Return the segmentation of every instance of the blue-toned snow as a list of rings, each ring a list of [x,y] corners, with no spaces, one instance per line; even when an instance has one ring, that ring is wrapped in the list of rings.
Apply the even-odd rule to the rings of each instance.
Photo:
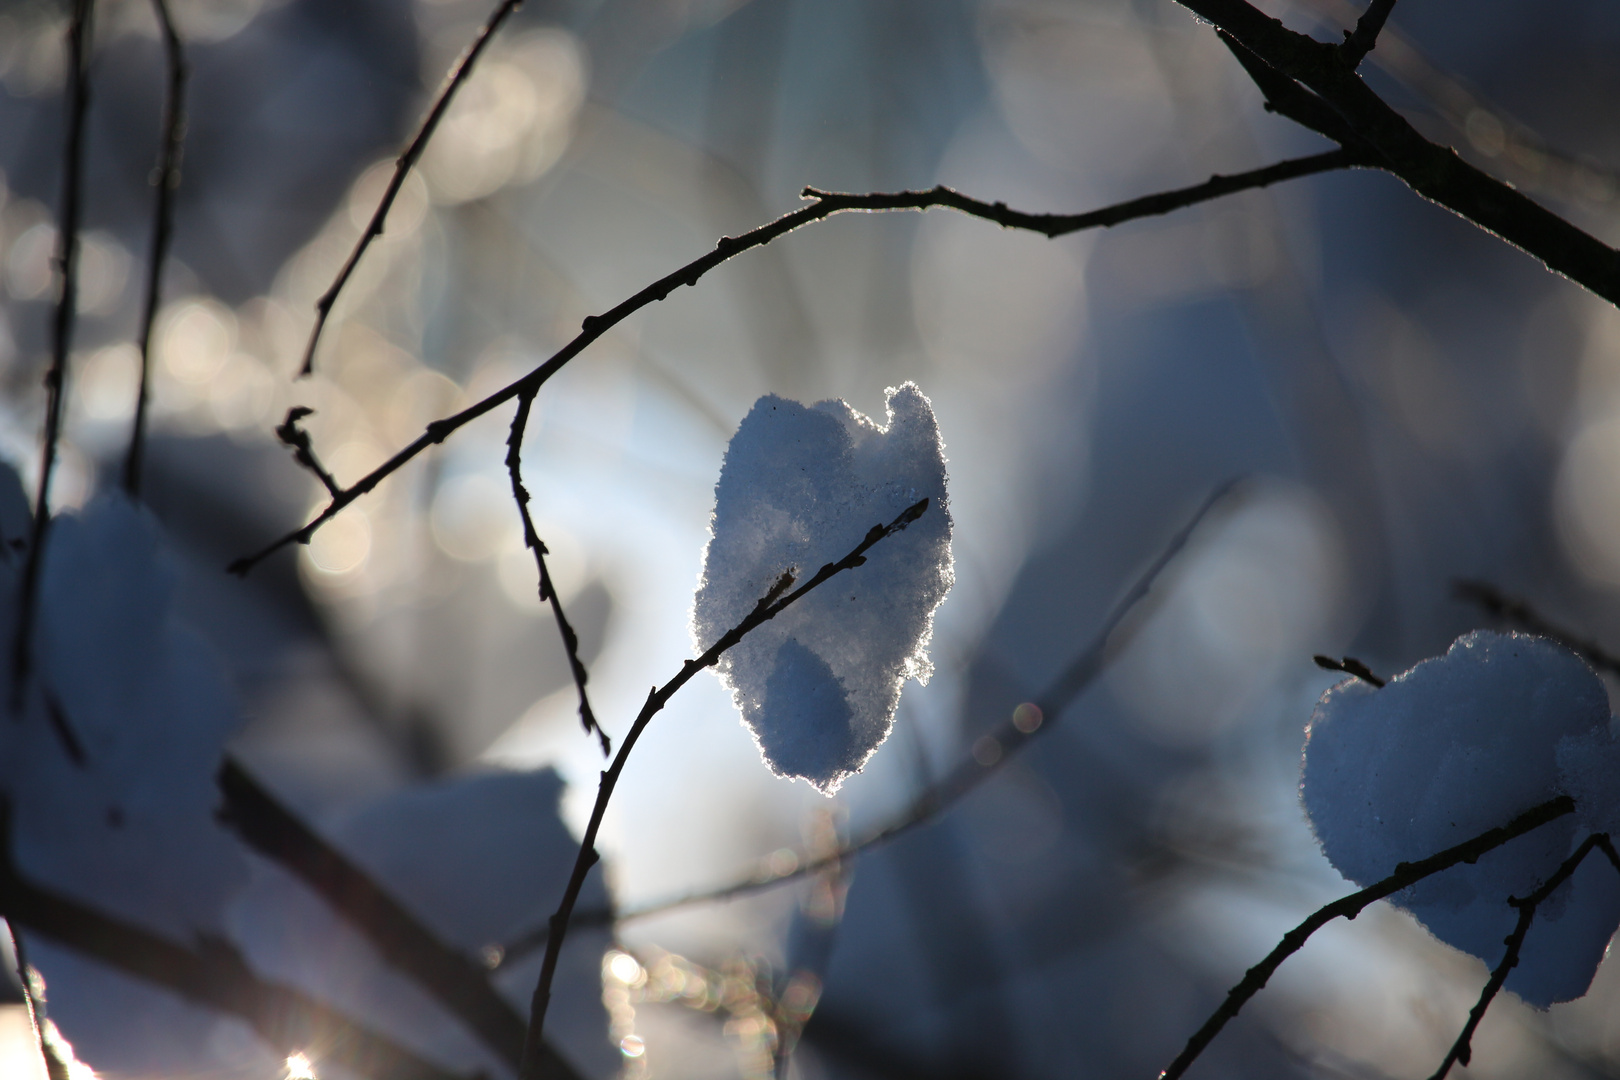
[[[780,776],[802,778],[829,796],[865,764],[892,726],[902,684],[908,677],[926,681],[932,669],[926,655],[934,612],[954,582],[943,448],[929,401],[913,383],[888,390],[887,424],[881,427],[838,399],[807,406],[771,395],[759,399],[730,442],[717,486],[712,532],[692,617],[694,643],[704,650],[747,615],[785,570],[793,569],[800,583],[853,549],[872,526],[887,523],[923,497],[931,502],[919,521],[873,547],[864,565],[842,573],[754,632],[720,659],[719,671],[769,767]]]
[[[1349,879],[1364,886],[1389,875],[1401,861],[1416,861],[1474,837],[1567,790],[1580,801],[1614,807],[1614,771],[1601,777],[1580,766],[1588,740],[1608,740],[1609,709],[1604,685],[1577,655],[1547,639],[1476,631],[1459,638],[1445,655],[1422,662],[1381,688],[1348,678],[1325,692],[1312,717],[1305,749],[1301,798],[1328,860]],[[1555,820],[1467,864],[1454,867],[1391,896],[1441,940],[1496,966],[1518,917],[1507,898],[1527,896],[1553,872],[1587,833],[1592,819],[1584,812]],[[1540,908],[1506,987],[1541,1007],[1584,995],[1620,918],[1620,875],[1596,854]]]

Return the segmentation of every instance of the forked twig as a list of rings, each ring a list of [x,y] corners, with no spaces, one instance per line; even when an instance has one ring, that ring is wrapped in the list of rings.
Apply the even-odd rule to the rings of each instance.
[[[1375,46],[1379,35],[1395,4],[1395,0],[1372,0],[1352,31],[1345,31],[1345,40],[1339,48],[1340,57],[1347,67],[1354,70]]]
[[[1514,929],[1505,940],[1506,950],[1502,959],[1492,972],[1457,1039],[1430,1080],[1444,1080],[1454,1064],[1468,1065],[1471,1058],[1471,1040],[1492,1001],[1501,989],[1512,969],[1518,964],[1520,952],[1539,906],[1572,875],[1589,853],[1607,839],[1601,834],[1591,834],[1547,880],[1526,899],[1510,898],[1507,903],[1518,911],[1518,918]]]
[[[763,246],[805,225],[847,212],[897,212],[947,208],[1014,229],[1030,230],[1052,237],[1162,214],[1238,192],[1318,173],[1371,165],[1361,152],[1342,149],[1285,161],[1230,176],[1215,175],[1203,183],[1131,200],[1083,214],[1029,214],[969,197],[941,185],[929,190],[856,194],[804,190],[809,204],[736,237],[723,237],[709,253],[693,260],[600,315],[584,318],[581,332],[534,370],[459,412],[429,423],[423,434],[353,484],[332,494],[332,500],[310,522],[229,565],[229,572],[242,575],[285,546],[307,542],[320,527],[410,461],[457,430],[523,393],[535,393],[549,378],[615,325],[684,285],[693,286],[711,270],[743,252]]]
[[[1368,887],[1323,906],[1283,936],[1282,940],[1262,961],[1250,968],[1171,1064],[1160,1075],[1160,1080],[1177,1080],[1250,999],[1262,989],[1285,960],[1300,950],[1316,931],[1336,918],[1354,919],[1366,907],[1413,884],[1460,863],[1472,863],[1486,853],[1541,826],[1575,811],[1575,802],[1567,796],[1558,796],[1522,813],[1506,825],[1499,826],[1418,862],[1398,864],[1392,874]]]
[[[380,202],[363,233],[333,282],[316,302],[316,315],[299,373],[306,376],[312,373],[315,351],[334,304],[372,242],[384,233],[385,221],[409,173],[423,153],[429,140],[448,109],[455,94],[467,80],[480,57],[501,26],[522,4],[523,0],[501,0],[447,78],[413,138],[396,160],[395,170]]]
[[[374,946],[381,958],[421,986],[513,1069],[518,1066],[524,1046],[524,1018],[490,985],[488,970],[446,944],[366,872],[297,817],[240,765],[227,757],[216,778],[225,801],[219,819],[253,849],[297,876]],[[546,1075],[557,1080],[578,1080],[576,1071],[552,1048],[545,1046]]]
[[[52,330],[52,360],[44,378],[47,396],[42,452],[30,541],[23,572],[13,659],[13,710],[21,708],[31,667],[31,643],[45,540],[50,521],[49,497],[59,443],[67,369],[77,311],[77,282],[82,204],[84,143],[89,90],[89,54],[91,45],[93,0],[73,0],[72,16],[67,31],[69,72],[68,87],[68,120],[62,175],[61,213],[57,241],[57,261],[60,283]]]
[[[557,911],[551,916],[544,960],[531,1003],[527,1041],[521,1073],[522,1080],[539,1080],[544,1021],[549,1005],[552,982],[572,912],[587,875],[599,858],[595,845],[602,818],[627,759],[646,727],[676,692],[701,671],[716,664],[721,656],[750,633],[835,575],[865,564],[865,552],[894,533],[902,531],[928,511],[929,500],[925,498],[909,507],[887,525],[874,525],[856,547],[837,562],[823,565],[812,578],[794,590],[794,573],[785,571],[752,611],[697,658],[686,661],[679,672],[663,686],[653,688],[608,768],[602,772],[597,797],[579,849],[573,871]]]
[[[1116,631],[1183,548],[1214,507],[1239,483],[1231,480],[1214,490],[1115,604],[1088,644],[1035,701],[1021,705],[975,746],[989,745],[985,740],[993,740],[995,755],[972,755],[914,799],[905,814],[863,838],[827,854],[803,852],[791,871],[781,872],[762,867],[760,871],[738,882],[616,913],[606,908],[582,912],[573,920],[580,925],[602,925],[643,919],[683,907],[729,900],[831,870],[867,850],[889,842],[936,818],[988,777],[1041,732],[1053,728],[1069,705],[1078,698],[1102,670]],[[509,963],[546,944],[550,929],[543,925],[501,947],[502,962]]]
[[[161,276],[172,236],[173,196],[180,183],[180,164],[185,131],[185,92],[188,69],[182,45],[166,0],[152,0],[164,45],[168,77],[162,132],[162,143],[155,181],[156,190],[153,230],[148,262],[146,288],[139,338],[140,371],[136,405],[130,439],[124,462],[123,487],[132,498],[140,496],[152,356],[152,333],[161,298]]]
[[[520,514],[526,547],[533,552],[537,570],[540,602],[550,605],[569,663],[579,700],[579,715],[586,734],[595,733],[605,757],[611,754],[611,740],[598,722],[591,707],[586,688],[588,672],[579,654],[578,636],[565,614],[545,558],[548,550],[536,530],[529,507],[530,495],[521,479],[521,446],[535,395],[531,392],[520,394],[508,441],[507,466],[514,499]]]

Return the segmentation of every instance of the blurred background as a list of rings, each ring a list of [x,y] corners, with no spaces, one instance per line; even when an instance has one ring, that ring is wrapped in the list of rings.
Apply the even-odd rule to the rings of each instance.
[[[718,681],[701,675],[652,726],[626,770],[602,837],[606,884],[621,911],[729,883],[883,825],[1084,647],[1114,602],[1216,485],[1240,476],[1119,637],[1106,674],[1034,745],[936,822],[823,878],[622,924],[604,957],[599,1052],[578,1055],[591,1076],[770,1077],[775,1050],[796,1040],[790,1075],[810,1078],[1153,1077],[1231,985],[1306,913],[1349,889],[1318,852],[1296,798],[1302,731],[1331,677],[1310,656],[1349,654],[1394,675],[1488,618],[1452,594],[1456,578],[1486,579],[1596,641],[1620,644],[1620,313],[1379,173],[1295,181],[1098,233],[1049,241],[947,213],[840,216],[741,257],[612,330],[544,388],[529,427],[523,466],[561,597],[580,632],[597,714],[614,737],[693,650],[687,623],[725,443],[758,395],[844,400],[881,420],[885,387],[913,379],[933,401],[949,459],[958,584],[937,615],[932,682],[907,687],[889,743],[833,800],[768,773]],[[948,185],[1029,211],[1079,211],[1328,147],[1273,115],[1211,31],[1168,0],[533,0],[504,29],[455,103],[331,319],[311,379],[294,379],[315,303],[357,239],[428,99],[491,8],[490,0],[172,0],[193,66],[184,174],[158,332],[147,499],[182,557],[181,607],[233,675],[246,723],[232,751],[292,805],[334,835],[421,783],[497,769],[558,771],[563,820],[578,833],[594,795],[601,752],[579,729],[566,660],[537,590],[503,467],[509,410],[499,410],[418,459],[315,536],[239,582],[221,568],[311,515],[325,500],[271,431],[294,404],[339,481],[355,480],[440,417],[534,367],[598,313],[729,236],[796,208],[802,186],[855,191]],[[1364,72],[1422,130],[1606,240],[1620,244],[1620,9],[1601,0],[1400,5]],[[1194,1067],[1198,1077],[1425,1077],[1455,1037],[1487,971],[1385,906],[1319,934]],[[162,87],[161,50],[147,0],[98,2],[80,320],[57,499],[71,508],[114,483],[128,433]],[[62,135],[64,7],[41,0],[0,2],[0,456],[37,470]],[[1620,973],[1604,967],[1589,997],[1542,1013],[1499,999],[1479,1033],[1471,1076],[1620,1075]],[[1360,14],[1345,0],[1276,0],[1268,11],[1328,41]],[[103,1076],[159,1076],[112,1051],[85,1059]],[[240,1076],[288,1075],[243,1050]],[[226,1074],[197,1062],[163,1076]]]

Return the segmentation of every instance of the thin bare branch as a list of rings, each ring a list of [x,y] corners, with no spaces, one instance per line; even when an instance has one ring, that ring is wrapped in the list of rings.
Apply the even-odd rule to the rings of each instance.
[[[586,689],[588,673],[579,653],[578,636],[565,614],[551,577],[545,556],[548,550],[536,530],[529,507],[530,495],[521,480],[521,446],[535,394],[520,393],[508,441],[507,465],[514,499],[520,514],[526,547],[533,552],[537,571],[540,602],[549,604],[567,655],[579,700],[579,715],[586,734],[596,733],[604,757],[611,755],[611,740],[595,718]]]
[[[1368,683],[1376,688],[1383,688],[1388,681],[1373,673],[1367,665],[1358,659],[1346,656],[1338,660],[1319,654],[1312,657],[1318,668],[1345,673]]]
[[[24,879],[15,865],[10,840],[10,807],[0,799],[0,915],[114,969],[169,990],[204,1007],[242,1018],[279,1054],[289,1055],[317,1048],[332,1063],[373,1080],[471,1080],[431,1062],[298,989],[260,979],[233,945],[221,938],[201,937],[193,948],[185,946]]]
[[[479,59],[499,29],[522,4],[523,0],[501,0],[446,79],[413,138],[397,159],[394,173],[369,223],[334,281],[316,302],[316,317],[306,348],[300,371],[301,376],[312,374],[315,352],[333,306],[372,242],[384,233],[386,219],[409,173],[423,153],[429,140],[448,109],[455,94],[470,76]]]
[[[1391,876],[1322,907],[1285,935],[1272,952],[1248,971],[1170,1065],[1160,1075],[1160,1080],[1174,1080],[1184,1074],[1230,1020],[1234,1019],[1246,1003],[1262,989],[1285,960],[1300,950],[1316,931],[1336,918],[1354,919],[1366,907],[1428,877],[1461,863],[1472,863],[1486,853],[1522,835],[1575,811],[1574,801],[1567,796],[1559,796],[1522,813],[1507,824],[1493,829],[1418,862],[1398,864]]]
[[[858,545],[837,562],[824,565],[807,582],[790,592],[795,580],[792,572],[785,572],[749,614],[698,657],[687,661],[676,676],[661,687],[654,687],[609,766],[602,774],[597,796],[572,873],[557,911],[551,916],[543,965],[531,1002],[528,1036],[521,1073],[522,1080],[539,1080],[543,1042],[543,1028],[560,951],[574,907],[589,871],[600,858],[594,847],[602,819],[627,759],[646,727],[676,693],[699,672],[716,664],[721,656],[752,631],[837,574],[864,565],[866,550],[907,527],[929,509],[929,499],[924,499],[906,509],[889,524],[873,526]]]
[[[41,460],[30,541],[23,573],[13,660],[13,710],[21,708],[31,667],[31,642],[45,540],[50,521],[49,496],[58,449],[68,364],[77,312],[77,283],[82,200],[85,131],[89,94],[89,57],[92,33],[93,0],[74,0],[67,35],[69,71],[67,98],[68,119],[62,171],[62,190],[57,242],[59,290],[53,323],[52,360],[44,378],[47,396]]]
[[[1395,0],[1372,0],[1352,31],[1345,31],[1345,40],[1339,48],[1340,59],[1349,69],[1354,70],[1375,46],[1379,35],[1395,4]]]
[[[535,393],[549,378],[615,325],[684,285],[693,286],[711,270],[739,254],[767,244],[803,226],[843,213],[919,211],[944,207],[994,222],[1007,228],[1030,230],[1052,237],[1162,214],[1243,191],[1313,174],[1370,165],[1361,153],[1341,149],[1286,161],[1231,176],[1217,175],[1200,184],[1144,197],[1077,215],[1029,214],[965,196],[943,185],[924,191],[856,194],[805,190],[809,204],[739,236],[721,238],[712,251],[656,281],[605,313],[584,318],[581,332],[536,369],[459,412],[429,424],[423,434],[352,485],[333,494],[332,500],[310,522],[229,565],[228,571],[242,576],[282,547],[307,542],[320,527],[410,461],[457,430],[523,393]]]
[[[315,453],[309,433],[300,426],[300,421],[316,411],[306,406],[295,406],[290,408],[283,422],[274,429],[279,441],[293,450],[296,461],[320,480],[334,500],[342,495],[344,491],[332,475],[321,463]]]
[[[730,900],[831,870],[867,850],[887,843],[937,817],[988,777],[1041,732],[1053,728],[1069,705],[1076,700],[1101,672],[1118,628],[1183,548],[1212,509],[1231,492],[1237,481],[1229,481],[1213,491],[1116,603],[1085,649],[1076,656],[1036,701],[1020,705],[990,733],[974,744],[981,752],[969,756],[952,771],[919,794],[904,815],[863,838],[829,853],[802,852],[793,870],[783,873],[762,865],[759,871],[738,882],[616,913],[606,908],[581,913],[574,921],[581,925],[602,925],[642,919],[685,907]],[[502,946],[503,962],[510,963],[546,944],[550,928],[542,926]],[[993,745],[994,754],[982,753]]]
[[[227,758],[216,777],[224,800],[220,820],[252,848],[294,874],[372,943],[382,959],[415,981],[515,1070],[519,1066],[524,1044],[524,1019],[490,984],[487,969],[446,944],[364,870],[311,829],[237,763]],[[577,1072],[549,1046],[544,1047],[546,1075],[561,1080],[577,1080]]]
[[[1592,834],[1583,842],[1546,882],[1525,899],[1510,898],[1507,902],[1519,912],[1515,928],[1505,940],[1506,950],[1502,959],[1492,972],[1457,1039],[1430,1080],[1444,1080],[1454,1065],[1468,1066],[1471,1058],[1471,1040],[1490,1005],[1504,984],[1512,969],[1517,965],[1522,947],[1539,906],[1572,875],[1586,857],[1605,837],[1600,834]]]
[[[168,75],[159,160],[154,179],[156,189],[153,231],[148,261],[146,287],[139,338],[141,362],[138,392],[130,439],[124,463],[123,488],[133,498],[140,496],[152,356],[152,333],[161,298],[161,277],[172,235],[173,198],[180,181],[180,167],[185,131],[185,97],[188,69],[181,41],[166,0],[152,0],[164,45]]]
[[[46,1033],[45,1003],[37,993],[32,967],[27,958],[27,950],[23,937],[8,920],[7,925],[13,950],[17,974],[34,1039],[45,1067],[48,1080],[72,1080],[67,1064],[61,1058]]]
[[[1610,302],[1620,304],[1620,253],[1503,183],[1463,161],[1452,149],[1429,142],[1344,63],[1338,47],[1290,30],[1243,0],[1179,0],[1184,7],[1213,24],[1286,78],[1298,81],[1317,95],[1380,157],[1377,166],[1391,172],[1422,196],[1445,207],[1535,257],[1548,267]]]
[[[1508,624],[1536,635],[1554,639],[1580,655],[1595,667],[1620,675],[1620,659],[1589,638],[1582,637],[1547,620],[1524,599],[1506,594],[1487,582],[1475,580],[1459,580],[1454,583],[1454,594],[1457,598],[1476,605],[1489,614]]]

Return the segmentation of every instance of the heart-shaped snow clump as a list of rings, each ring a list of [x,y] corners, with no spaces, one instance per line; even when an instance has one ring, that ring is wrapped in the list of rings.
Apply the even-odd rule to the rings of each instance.
[[[871,548],[865,564],[830,579],[723,655],[718,670],[774,774],[802,778],[829,796],[863,765],[889,733],[904,680],[926,681],[932,669],[926,655],[934,613],[954,581],[943,450],[930,403],[914,383],[887,390],[888,426],[880,427],[839,399],[807,406],[768,394],[757,402],[732,438],[717,485],[711,537],[693,610],[692,631],[698,649],[706,649],[745,617],[789,568],[801,581],[848,554],[874,525],[886,524],[924,497],[931,501],[920,519]]]

